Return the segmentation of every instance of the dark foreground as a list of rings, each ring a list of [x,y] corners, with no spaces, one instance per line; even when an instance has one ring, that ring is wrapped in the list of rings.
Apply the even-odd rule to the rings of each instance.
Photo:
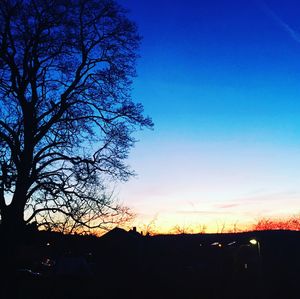
[[[195,298],[199,299],[216,298],[300,298],[300,233],[288,231],[271,231],[234,234],[206,234],[145,237],[133,231],[126,232],[118,228],[101,238],[92,237],[64,236],[54,233],[41,232],[30,234],[19,248],[14,263],[14,269],[8,273],[2,273],[0,298],[28,298],[32,299],[81,298],[91,299],[130,298]]]

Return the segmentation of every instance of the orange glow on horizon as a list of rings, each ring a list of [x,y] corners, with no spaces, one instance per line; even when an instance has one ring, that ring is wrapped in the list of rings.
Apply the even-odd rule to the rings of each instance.
[[[216,224],[212,222],[207,225],[201,225],[196,223],[188,225],[174,225],[174,223],[165,222],[159,221],[154,221],[148,225],[139,223],[133,223],[133,226],[136,226],[138,231],[144,234],[144,235],[148,233],[151,235],[164,234],[180,234],[184,233],[188,234],[211,233],[236,233],[249,231],[264,230],[289,230],[300,231],[300,214],[286,217],[268,217],[270,218],[263,217],[255,222],[233,223],[227,225],[226,223]]]
[[[279,217],[261,218],[254,223],[241,223],[237,225],[233,223],[226,225],[226,223],[216,224],[212,222],[207,225],[202,225],[195,223],[188,225],[174,225],[174,223],[155,219],[151,222],[147,224],[137,221],[117,226],[128,231],[134,227],[136,227],[137,231],[143,235],[176,234],[194,234],[217,233],[237,233],[249,231],[274,230],[287,230],[300,231],[300,214],[287,217]],[[108,232],[110,229],[106,230],[95,229],[86,231],[75,231],[71,234],[89,234],[97,236],[101,236]],[[52,230],[58,232],[58,230]]]

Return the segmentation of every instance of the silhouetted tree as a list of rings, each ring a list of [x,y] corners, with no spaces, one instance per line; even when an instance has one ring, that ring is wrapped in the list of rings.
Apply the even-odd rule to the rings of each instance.
[[[275,218],[277,217],[269,218],[262,218],[257,221],[252,227],[253,230],[294,230],[299,231],[300,229],[300,219],[299,215],[293,215],[295,216],[291,216],[283,218]]]
[[[133,103],[130,95],[131,81],[135,74],[135,63],[140,39],[135,24],[128,19],[124,10],[114,0],[2,0],[0,6],[0,208],[2,225],[9,229],[20,227],[33,220],[46,225],[54,224],[62,214],[74,224],[89,227],[97,227],[117,219],[128,212],[117,205],[111,197],[105,194],[107,178],[127,180],[133,173],[124,162],[135,141],[131,134],[137,129],[152,126],[151,119],[143,116],[143,105]]]

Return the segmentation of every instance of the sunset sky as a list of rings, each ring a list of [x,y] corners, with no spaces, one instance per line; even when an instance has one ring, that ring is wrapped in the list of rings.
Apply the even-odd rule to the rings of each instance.
[[[118,185],[116,192],[121,202],[131,207],[137,214],[136,225],[147,224],[154,219],[157,228],[164,233],[176,225],[197,228],[204,224],[208,226],[208,231],[215,232],[225,223],[229,230],[235,222],[239,226],[253,223],[262,217],[293,215],[300,213],[300,16],[300,6],[298,0],[272,0],[266,1],[244,0],[121,0],[121,4],[130,10],[130,18],[136,22],[143,39],[137,68],[138,76],[134,81],[133,98],[144,104],[145,112],[153,118],[156,128],[152,131],[143,131],[135,135],[140,141],[132,151],[128,162],[138,175],[125,184]]]

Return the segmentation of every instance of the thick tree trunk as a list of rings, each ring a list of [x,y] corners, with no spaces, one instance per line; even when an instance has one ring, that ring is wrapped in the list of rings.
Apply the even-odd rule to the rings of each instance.
[[[3,273],[5,273],[5,277],[1,291],[0,297],[2,298],[1,295],[5,298],[15,298],[14,295],[15,280],[16,270],[19,265],[17,264],[18,254],[20,246],[24,241],[25,232],[24,211],[19,207],[14,205],[10,205],[1,210],[1,240],[0,259]]]
[[[7,235],[13,235],[17,238],[21,232],[22,233],[24,229],[25,225],[24,216],[24,210],[21,206],[11,204],[11,205],[5,207],[1,212],[1,223],[2,231]]]

